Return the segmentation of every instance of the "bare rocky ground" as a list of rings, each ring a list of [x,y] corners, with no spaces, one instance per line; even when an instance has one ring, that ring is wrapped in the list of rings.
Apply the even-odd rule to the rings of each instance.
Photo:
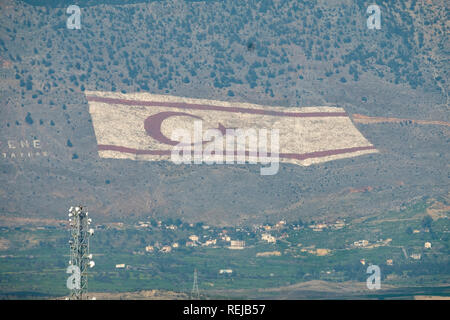
[[[420,288],[404,288],[391,285],[382,285],[381,289],[376,291],[367,289],[366,284],[362,282],[348,281],[336,283],[319,280],[313,280],[287,286],[263,289],[214,290],[206,292],[201,292],[201,300],[217,299],[221,300],[234,299],[262,300],[269,299],[297,300],[302,299],[379,299],[380,297],[400,299],[431,300],[448,300],[449,296],[432,295],[420,294],[424,290]],[[185,293],[157,290],[146,290],[144,291],[115,293],[95,292],[89,293],[89,297],[94,297],[98,300],[190,300],[189,295]],[[63,297],[56,299],[66,299]]]
[[[113,293],[99,292],[89,292],[89,298],[95,297],[95,299],[100,300],[185,300],[189,298],[187,294],[168,291],[156,290],[144,290],[146,291],[130,292]],[[65,297],[61,298],[57,298],[57,300],[65,299]]]

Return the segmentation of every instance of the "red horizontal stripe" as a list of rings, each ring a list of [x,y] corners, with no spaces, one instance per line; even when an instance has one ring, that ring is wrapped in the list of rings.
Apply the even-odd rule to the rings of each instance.
[[[283,158],[291,159],[302,160],[313,158],[317,158],[329,156],[342,154],[355,152],[369,150],[373,150],[377,149],[373,146],[364,146],[360,147],[357,147],[338,149],[322,151],[318,151],[314,152],[301,154],[285,153],[280,154],[280,157]]]
[[[309,153],[300,154],[288,153],[280,153],[279,156],[280,158],[289,159],[303,160],[313,158],[317,158],[348,153],[360,151],[371,150],[375,150],[375,146],[364,146],[360,147],[356,147],[313,152]],[[129,153],[139,155],[143,154],[152,155],[164,156],[165,155],[171,155],[171,150],[142,150],[119,146],[109,145],[98,145],[98,150],[103,150],[116,151],[124,153]],[[245,151],[246,156],[250,155],[249,151]],[[256,156],[256,154],[252,152],[251,156]],[[268,157],[272,156],[269,153],[267,156]],[[237,152],[234,154],[237,155]]]
[[[103,97],[88,95],[86,100],[91,101],[114,104],[119,104],[133,106],[162,106],[170,108],[190,109],[197,110],[210,110],[227,112],[240,113],[254,114],[289,117],[343,117],[348,116],[346,112],[310,112],[306,113],[296,112],[289,112],[275,111],[260,109],[256,109],[237,107],[230,107],[218,106],[203,104],[197,104],[181,102],[167,102],[147,101],[123,99]]]

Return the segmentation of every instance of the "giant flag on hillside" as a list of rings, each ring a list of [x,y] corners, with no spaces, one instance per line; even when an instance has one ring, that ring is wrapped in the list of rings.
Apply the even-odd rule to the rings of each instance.
[[[105,158],[142,160],[154,161],[170,160],[171,150],[179,142],[171,139],[173,130],[177,128],[192,130],[194,121],[203,120],[203,130],[216,128],[223,131],[227,128],[279,129],[279,161],[302,165],[306,165],[378,152],[375,148],[358,130],[353,124],[348,114],[342,108],[326,106],[304,107],[283,107],[258,105],[254,104],[190,98],[144,93],[134,93],[128,94],[90,91],[86,94],[97,140],[99,156]],[[202,143],[208,145],[207,141]]]

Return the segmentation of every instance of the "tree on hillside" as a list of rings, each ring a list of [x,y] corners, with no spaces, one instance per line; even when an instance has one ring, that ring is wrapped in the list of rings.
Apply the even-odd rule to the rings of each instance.
[[[433,220],[431,216],[430,215],[426,215],[423,219],[422,222],[422,227],[425,229],[431,229],[431,225]]]

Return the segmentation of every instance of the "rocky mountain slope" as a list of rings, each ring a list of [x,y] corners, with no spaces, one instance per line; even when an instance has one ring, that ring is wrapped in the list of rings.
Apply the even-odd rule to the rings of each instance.
[[[448,15],[449,9],[447,1],[376,1],[381,9],[381,30],[369,30],[366,25],[368,1],[194,1],[81,1],[81,30],[68,30],[66,26],[68,2],[1,0],[0,5],[0,91],[0,214],[4,216],[63,219],[67,208],[75,202],[86,204],[97,221],[138,220],[150,216],[179,218],[191,222],[203,221],[223,225],[260,222],[282,218],[315,220],[372,214],[430,197],[438,198],[448,193],[449,133],[448,76],[449,66]],[[381,153],[305,167],[282,163],[277,176],[259,176],[259,165],[175,165],[169,162],[143,162],[99,158],[96,141],[85,95],[86,91],[141,92],[289,107],[323,105],[343,107],[348,113],[374,117],[399,118],[405,121],[365,123],[355,121],[355,125]],[[440,121],[445,124],[420,123],[415,120]]]

